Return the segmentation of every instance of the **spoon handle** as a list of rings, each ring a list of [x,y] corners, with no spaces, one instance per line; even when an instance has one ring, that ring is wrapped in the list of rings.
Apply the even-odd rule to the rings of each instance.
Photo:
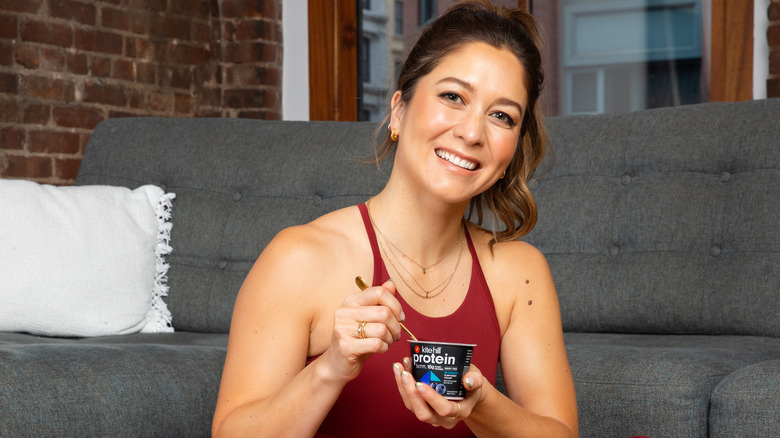
[[[357,285],[361,290],[361,291],[366,289],[368,288],[368,284],[366,282],[361,276],[356,276],[355,281]],[[417,341],[419,340],[404,326],[404,324],[399,321],[400,327],[410,336],[412,340]]]

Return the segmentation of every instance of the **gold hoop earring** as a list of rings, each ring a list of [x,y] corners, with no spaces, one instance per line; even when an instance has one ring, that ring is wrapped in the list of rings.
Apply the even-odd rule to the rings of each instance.
[[[503,179],[505,177],[506,171],[505,169],[502,175],[499,179]]]
[[[398,141],[399,135],[396,129],[392,129],[390,139],[394,142]]]

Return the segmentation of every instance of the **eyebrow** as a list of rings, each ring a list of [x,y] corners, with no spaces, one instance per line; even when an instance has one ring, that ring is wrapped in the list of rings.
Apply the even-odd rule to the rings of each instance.
[[[458,78],[454,77],[444,77],[436,83],[439,84],[446,82],[454,82],[461,86],[471,93],[475,92],[474,91],[474,87],[470,83]],[[519,103],[515,101],[505,97],[501,97],[495,102],[501,105],[515,106],[519,111],[521,118],[524,114],[524,108]]]

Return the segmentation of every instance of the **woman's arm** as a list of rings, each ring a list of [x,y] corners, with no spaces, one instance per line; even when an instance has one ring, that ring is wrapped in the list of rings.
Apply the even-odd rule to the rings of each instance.
[[[228,348],[212,430],[213,436],[313,436],[338,397],[345,383],[357,376],[367,355],[386,351],[392,341],[401,335],[396,320],[400,315],[400,306],[393,296],[394,288],[372,288],[361,294],[353,284],[340,307],[331,305],[333,286],[321,281],[328,274],[327,261],[315,235],[303,226],[282,231],[261,255],[242,286],[234,309]],[[321,356],[309,365],[305,366],[310,347],[311,331],[317,321],[330,319],[326,324],[330,340]],[[379,322],[372,325],[372,337],[360,339],[356,332],[359,321]]]

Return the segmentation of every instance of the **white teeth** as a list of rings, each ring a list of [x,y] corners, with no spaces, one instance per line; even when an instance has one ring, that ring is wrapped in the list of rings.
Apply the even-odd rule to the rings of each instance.
[[[459,167],[469,170],[474,170],[477,166],[477,164],[466,160],[448,152],[441,150],[436,150],[437,156]]]

